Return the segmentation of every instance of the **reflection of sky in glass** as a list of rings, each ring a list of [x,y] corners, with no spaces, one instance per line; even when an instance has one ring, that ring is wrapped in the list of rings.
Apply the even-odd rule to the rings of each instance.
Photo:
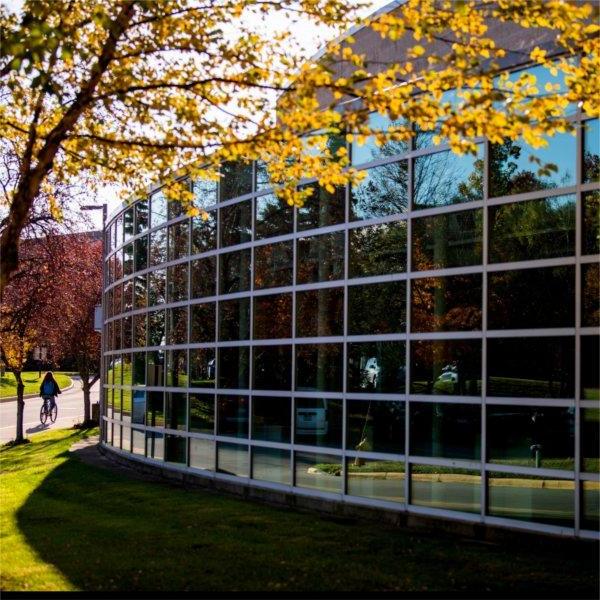
[[[352,162],[354,165],[372,161],[383,156],[390,156],[409,151],[409,142],[392,142],[388,143],[383,146],[376,146],[374,136],[369,136],[362,145],[355,141],[352,144]],[[401,120],[391,121],[387,115],[383,117],[379,112],[369,114],[368,125],[371,130],[380,131],[386,131],[391,127],[404,125],[404,121]]]
[[[357,187],[352,188],[351,195],[351,219],[356,220],[373,218],[405,212],[407,205],[407,193],[408,169],[406,161],[399,161],[370,169],[366,171],[366,176]]]

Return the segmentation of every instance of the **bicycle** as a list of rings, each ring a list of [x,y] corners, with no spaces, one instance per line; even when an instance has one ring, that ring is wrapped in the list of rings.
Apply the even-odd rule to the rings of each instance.
[[[54,405],[51,409],[49,407],[50,401],[48,398],[44,398],[42,406],[40,410],[40,423],[45,424],[49,418],[52,423],[56,422],[57,414],[57,406],[55,402]]]

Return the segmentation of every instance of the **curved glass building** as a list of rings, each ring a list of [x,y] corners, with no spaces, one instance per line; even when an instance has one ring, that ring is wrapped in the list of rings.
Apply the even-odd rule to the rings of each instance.
[[[361,185],[329,193],[319,188],[303,208],[292,210],[275,199],[263,165],[224,164],[221,183],[188,182],[209,219],[186,217],[178,203],[166,201],[159,188],[116,213],[107,224],[104,373],[103,444],[111,451],[170,469],[282,492],[479,523],[583,537],[599,537],[599,277],[600,245],[599,124],[573,107],[572,118],[579,123],[577,136],[565,134],[550,138],[548,147],[537,151],[520,142],[494,146],[480,139],[478,156],[459,156],[431,142],[431,134],[418,133],[410,144],[348,146],[354,164],[368,173]],[[557,167],[540,175],[531,155]],[[373,123],[386,128],[385,119],[374,114]],[[550,74],[534,68],[537,78],[552,79]]]

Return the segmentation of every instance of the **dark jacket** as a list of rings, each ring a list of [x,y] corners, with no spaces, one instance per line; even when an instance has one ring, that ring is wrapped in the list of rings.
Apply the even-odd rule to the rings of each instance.
[[[52,396],[56,396],[61,393],[61,392],[58,385],[55,380],[52,381],[53,385],[53,389]],[[44,382],[43,381],[40,387],[40,391],[39,395],[41,396],[45,395],[43,393]]]

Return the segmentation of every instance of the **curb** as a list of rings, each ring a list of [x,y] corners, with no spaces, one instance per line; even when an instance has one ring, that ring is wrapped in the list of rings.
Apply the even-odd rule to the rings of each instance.
[[[0,404],[7,402],[12,402],[17,400],[17,396],[11,396],[5,397],[0,398]],[[23,400],[34,398],[40,398],[39,393],[33,393],[29,394],[24,394]],[[74,387],[74,380],[70,375],[71,384],[65,388],[61,388],[61,393],[69,390]]]

